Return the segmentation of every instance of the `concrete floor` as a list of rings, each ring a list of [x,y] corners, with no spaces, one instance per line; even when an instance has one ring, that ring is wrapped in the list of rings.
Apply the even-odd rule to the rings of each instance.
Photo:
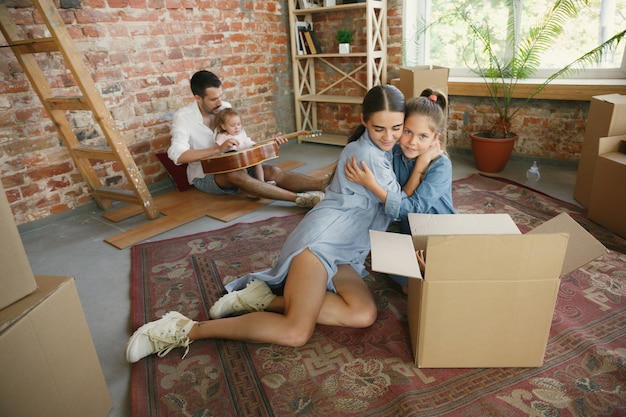
[[[88,205],[72,212],[20,226],[21,237],[34,273],[50,275],[71,275],[75,277],[79,293],[113,403],[109,417],[131,417],[129,390],[131,366],[125,361],[124,352],[126,342],[132,332],[129,326],[130,308],[130,249],[120,250],[106,243],[103,239],[148,221],[144,215],[139,215],[119,223],[113,223],[101,218],[102,212],[94,205]],[[303,210],[289,203],[277,202],[227,223],[205,217],[155,237],[149,240],[161,240],[225,227],[235,222],[254,222],[267,217],[290,214]],[[295,171],[309,172],[335,161],[342,148],[338,146],[291,142],[281,147],[281,160],[304,160],[307,164]],[[536,188],[550,195],[573,203],[572,195],[576,176],[575,166],[558,166],[547,161],[538,161],[542,176]],[[525,159],[512,159],[503,172],[496,175],[522,183],[526,181],[525,173],[533,161]],[[452,154],[454,179],[464,178],[476,172],[470,154]],[[151,191],[155,194],[172,190],[172,185],[167,181]]]

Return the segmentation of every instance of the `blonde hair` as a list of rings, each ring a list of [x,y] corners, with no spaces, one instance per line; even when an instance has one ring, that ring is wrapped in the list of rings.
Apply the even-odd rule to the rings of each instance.
[[[239,113],[235,110],[231,108],[225,108],[218,113],[217,122],[217,131],[218,133],[222,133],[226,132],[226,130],[222,128],[222,125],[226,123],[226,121],[232,117],[241,117]]]

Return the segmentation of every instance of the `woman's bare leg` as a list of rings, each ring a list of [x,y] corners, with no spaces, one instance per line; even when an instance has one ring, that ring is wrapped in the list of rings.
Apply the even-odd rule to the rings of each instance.
[[[200,322],[189,331],[189,339],[218,338],[239,340],[249,342],[274,343],[287,346],[301,346],[307,343],[313,333],[319,313],[326,296],[326,270],[317,257],[307,249],[298,255],[292,260],[285,286],[283,299],[284,307],[284,313],[260,312],[251,313],[236,317]]]
[[[377,313],[377,308],[374,299],[365,282],[350,265],[339,265],[338,272],[333,279],[337,293],[326,292],[323,304],[316,323],[328,325],[358,328],[368,327],[376,321]],[[274,299],[265,310],[280,313],[284,311],[284,299],[279,296]]]

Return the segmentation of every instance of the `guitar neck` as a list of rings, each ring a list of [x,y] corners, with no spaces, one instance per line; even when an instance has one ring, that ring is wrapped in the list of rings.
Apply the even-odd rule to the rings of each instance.
[[[282,134],[282,138],[287,139],[291,139],[300,136],[317,136],[321,134],[320,130],[311,131],[301,130],[303,131],[294,132],[289,134],[283,135]],[[268,139],[263,141],[257,142],[257,144],[276,140],[274,139]]]

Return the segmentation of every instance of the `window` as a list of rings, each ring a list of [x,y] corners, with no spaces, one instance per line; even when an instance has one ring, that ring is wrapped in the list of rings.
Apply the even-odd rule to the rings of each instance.
[[[404,65],[430,64],[450,67],[450,76],[476,76],[467,69],[464,60],[464,51],[468,45],[466,28],[462,25],[450,26],[436,25],[427,33],[416,40],[418,22],[435,22],[440,18],[451,13],[458,2],[451,2],[447,0],[404,0]],[[626,0],[590,0],[588,6],[581,10],[577,18],[568,21],[559,39],[552,48],[542,56],[541,69],[536,73],[536,77],[547,77],[557,69],[571,62],[626,27]],[[596,68],[589,68],[585,71],[575,74],[574,78],[626,78],[625,42],[623,40],[617,50]],[[517,0],[516,5],[518,12],[518,29],[523,33],[546,12],[546,0]],[[481,19],[489,19],[494,22],[506,22],[508,14],[505,0],[468,1],[474,15]],[[502,28],[494,34],[502,41],[506,36],[506,24],[496,23],[494,27]]]

